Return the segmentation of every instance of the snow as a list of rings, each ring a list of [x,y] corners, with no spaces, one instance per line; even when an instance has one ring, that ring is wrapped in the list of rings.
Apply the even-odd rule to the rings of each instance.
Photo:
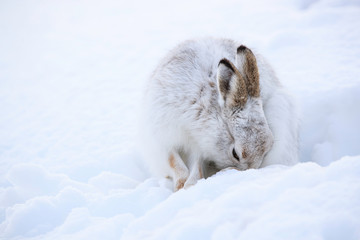
[[[29,1],[1,1],[0,6],[0,196],[0,239],[360,239],[360,109],[357,105],[360,101],[360,2],[353,0],[322,0],[230,1],[111,1],[51,1],[33,0]],[[273,166],[257,170],[240,171],[230,170],[221,172],[210,178],[201,180],[193,187],[173,193],[169,180],[152,178],[143,163],[137,138],[137,115],[143,84],[162,56],[182,40],[204,36],[225,37],[236,39],[263,54],[274,67],[281,81],[297,99],[302,115],[300,163],[293,167]]]

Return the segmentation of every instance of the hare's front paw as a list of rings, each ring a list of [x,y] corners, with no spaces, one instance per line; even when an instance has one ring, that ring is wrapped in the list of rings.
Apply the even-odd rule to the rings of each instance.
[[[185,178],[179,178],[181,179],[177,179],[175,182],[174,190],[177,191],[183,188],[184,188],[185,183],[187,179]]]
[[[185,183],[184,188],[186,189],[190,187],[191,186],[195,185],[199,179],[203,178],[202,164],[203,163],[199,161],[195,164],[194,164],[191,170],[190,175]]]
[[[174,188],[175,191],[177,191],[182,188],[184,187],[185,183],[187,180],[189,175],[189,171],[185,164],[177,152],[173,152],[169,157],[169,165],[171,168],[173,172]]]
[[[195,185],[197,182],[198,181],[186,181],[184,186],[184,190],[185,189],[191,188],[190,187]]]

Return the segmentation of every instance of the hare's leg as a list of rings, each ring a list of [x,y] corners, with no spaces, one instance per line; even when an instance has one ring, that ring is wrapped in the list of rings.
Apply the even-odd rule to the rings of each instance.
[[[184,187],[187,188],[191,186],[196,184],[196,183],[199,179],[203,178],[202,164],[203,163],[199,160],[192,159],[196,161],[192,161],[193,163],[190,168],[190,174],[186,182]]]
[[[188,178],[189,174],[188,168],[186,166],[184,162],[181,158],[178,153],[174,152],[171,152],[169,156],[169,164],[171,168],[173,171],[173,175],[174,187],[175,191],[177,191],[182,188],[183,188],[185,183]]]

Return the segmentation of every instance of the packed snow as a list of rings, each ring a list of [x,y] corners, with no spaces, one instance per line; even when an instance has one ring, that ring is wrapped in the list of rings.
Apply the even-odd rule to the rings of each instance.
[[[0,239],[285,239],[360,239],[360,53],[360,2],[355,0],[342,0],[208,1],[84,1],[16,1],[4,0],[0,5]],[[292,167],[272,166],[263,169],[242,171],[230,170],[222,171],[207,179],[202,179],[195,186],[173,193],[171,180],[153,178],[149,174],[140,154],[142,146],[138,144],[138,112],[144,84],[160,59],[172,48],[183,40],[205,36],[222,37],[236,39],[265,56],[273,66],[279,78],[296,99],[302,116],[300,134],[300,163]]]

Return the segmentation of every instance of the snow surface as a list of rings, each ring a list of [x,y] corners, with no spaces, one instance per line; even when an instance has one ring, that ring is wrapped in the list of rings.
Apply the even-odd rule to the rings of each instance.
[[[216,1],[84,1],[4,0],[0,4],[0,239],[317,239],[360,239],[360,57],[360,2],[356,0],[332,0]],[[302,113],[301,144],[301,163],[293,167],[273,166],[264,169],[243,171],[227,170],[200,182],[191,188],[173,193],[169,180],[151,178],[142,162],[137,141],[137,112],[143,84],[160,59],[170,49],[183,40],[205,36],[236,38],[264,55],[274,67],[280,79],[297,99]]]

